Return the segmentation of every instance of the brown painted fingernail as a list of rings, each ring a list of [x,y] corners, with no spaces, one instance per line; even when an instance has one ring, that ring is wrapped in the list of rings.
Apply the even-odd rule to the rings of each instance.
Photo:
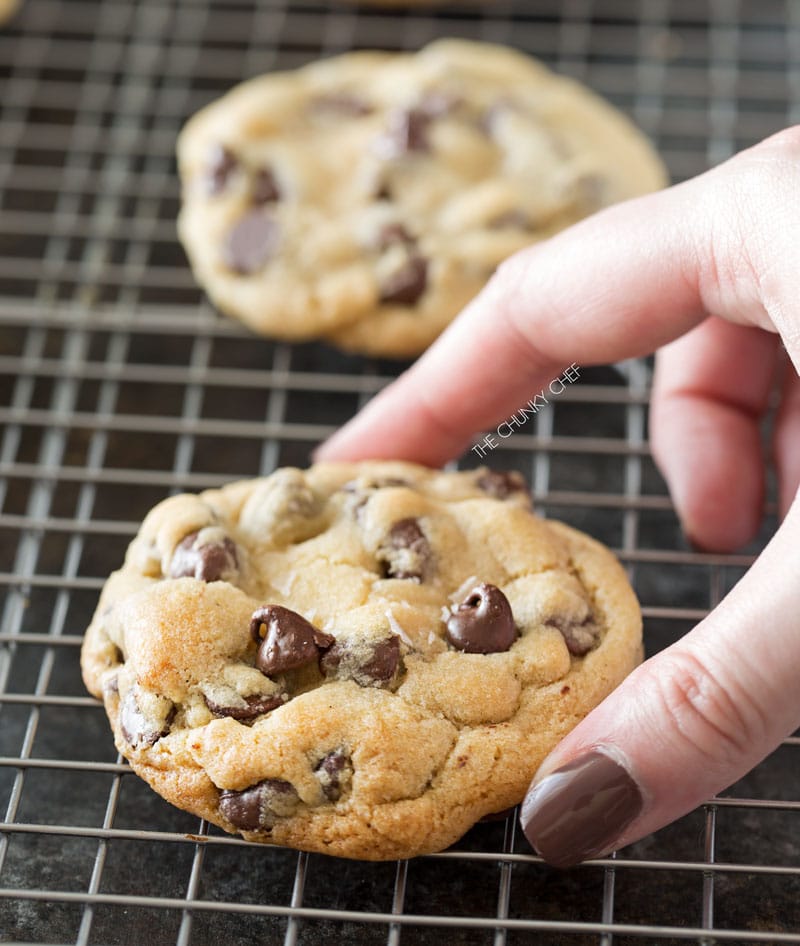
[[[546,862],[556,867],[566,868],[609,851],[625,829],[642,812],[643,802],[641,791],[625,768],[605,753],[595,750],[582,755],[546,776],[530,790],[524,801],[520,817],[523,830],[530,843]]]

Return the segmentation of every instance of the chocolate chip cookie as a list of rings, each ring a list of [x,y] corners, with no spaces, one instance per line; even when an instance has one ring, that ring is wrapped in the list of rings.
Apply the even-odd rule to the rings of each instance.
[[[442,473],[395,461],[280,469],[266,478],[165,500],[147,516],[122,565],[107,581],[82,649],[85,685],[105,704],[118,748],[135,770],[169,801],[250,840],[363,859],[402,858],[446,848],[482,817],[518,804],[544,755],[637,664],[641,655],[641,624],[637,602],[618,563],[607,549],[565,525],[536,517],[521,476],[486,470]]]
[[[606,205],[662,186],[666,179],[662,165],[642,135],[615,109],[575,81],[557,76],[522,53],[494,45],[444,39],[415,54],[356,52],[248,81],[196,115],[182,132],[178,148],[184,195],[178,230],[197,278],[220,308],[265,335],[297,340],[324,336],[343,348],[382,356],[411,357],[425,348],[480,289],[503,259]]]

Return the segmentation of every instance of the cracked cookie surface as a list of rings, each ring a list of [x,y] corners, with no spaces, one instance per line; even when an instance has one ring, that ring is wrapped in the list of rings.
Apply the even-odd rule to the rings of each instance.
[[[86,686],[104,702],[120,753],[167,800],[249,840],[366,859],[402,858],[444,849],[482,817],[518,804],[540,762],[558,741],[642,659],[639,606],[619,564],[607,549],[568,526],[534,516],[521,476],[493,471],[440,472],[397,461],[280,469],[267,478],[238,482],[217,490],[168,498],[151,511],[129,548],[123,567],[108,579],[83,645],[82,666]]]
[[[486,282],[502,259],[607,205],[664,186],[665,169],[643,136],[621,113],[577,82],[554,74],[522,53],[490,44],[443,39],[414,54],[356,52],[245,82],[192,118],[180,136],[178,154],[184,194],[178,229],[197,279],[220,308],[262,334],[289,339],[325,337],[343,348],[378,355],[409,357],[424,349]]]

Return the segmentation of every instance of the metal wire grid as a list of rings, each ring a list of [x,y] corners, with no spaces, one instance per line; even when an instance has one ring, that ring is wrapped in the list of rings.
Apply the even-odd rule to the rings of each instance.
[[[560,875],[542,865],[519,836],[514,820],[478,826],[448,853],[407,863],[372,865],[262,848],[227,837],[160,802],[115,755],[101,708],[82,691],[77,664],[79,643],[104,577],[119,561],[142,515],[170,490],[202,488],[307,460],[308,449],[389,380],[397,366],[341,356],[321,346],[271,345],[216,317],[195,287],[173,237],[178,192],[172,156],[176,131],[188,114],[242,77],[358,46],[413,48],[441,34],[513,42],[594,86],[626,108],[657,142],[677,179],[687,176],[799,117],[800,9],[793,3],[580,0],[452,5],[426,11],[377,11],[345,4],[188,0],[30,0],[0,39],[0,548],[0,812],[0,942],[204,944],[273,943],[477,943],[800,942],[797,743],[794,737],[723,797],[621,854]],[[752,557],[700,555],[686,548],[646,446],[647,368],[636,361],[623,374],[593,370],[489,459],[528,471],[540,509],[590,531],[615,547],[630,570],[644,607],[649,652],[668,644],[707,612],[739,577]]]

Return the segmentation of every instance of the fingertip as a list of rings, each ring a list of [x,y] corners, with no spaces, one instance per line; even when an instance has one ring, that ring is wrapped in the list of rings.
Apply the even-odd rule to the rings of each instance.
[[[684,509],[678,511],[682,530],[686,540],[691,549],[700,554],[718,553],[723,554],[732,554],[748,545],[757,534],[760,526],[760,520],[758,516],[743,511],[730,516],[727,520],[723,517],[713,521],[707,520],[708,512],[692,509],[692,504],[688,504]]]
[[[683,529],[692,545],[700,550],[730,552],[748,543],[758,531],[763,510],[764,462],[759,423],[768,403],[779,346],[774,335],[754,328],[731,324],[717,317],[709,317],[692,331],[658,352],[651,409],[651,441],[654,457],[666,480]]]
[[[403,429],[386,428],[374,425],[371,418],[363,418],[358,416],[317,446],[309,453],[313,462],[354,462],[364,460],[403,460],[437,468],[461,452],[467,445],[451,439],[422,438],[426,430],[421,424],[419,428],[410,427]]]
[[[520,824],[527,839],[536,852],[551,866],[564,869],[607,852],[641,813],[644,801],[642,791],[616,753],[597,747],[581,754],[533,783],[526,796],[520,811]]]
[[[337,446],[339,430],[329,437],[320,443],[310,451],[310,458],[312,463],[316,463],[339,460],[350,459]]]
[[[686,501],[680,511],[681,522],[687,539],[695,549],[704,552],[732,553],[746,546],[757,534],[760,526],[763,502],[763,476],[757,444],[753,444],[755,458],[741,462],[736,473],[723,463],[724,459],[720,454],[720,468],[704,470],[697,478],[691,490],[686,492]]]
[[[704,551],[731,552],[747,544],[758,532],[763,507],[764,469],[761,443],[756,421],[734,408],[701,397],[676,395],[653,406],[653,455],[667,482],[676,511],[687,539],[696,549]]]

